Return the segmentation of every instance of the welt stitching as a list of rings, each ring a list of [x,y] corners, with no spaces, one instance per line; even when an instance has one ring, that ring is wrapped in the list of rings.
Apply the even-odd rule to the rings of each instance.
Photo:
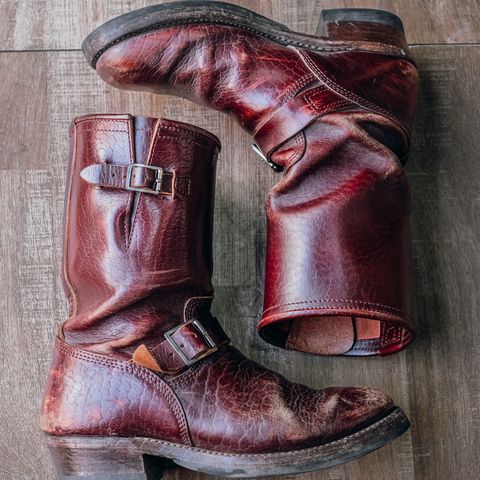
[[[181,448],[191,451],[195,451],[201,453],[206,453],[217,456],[230,457],[253,458],[266,459],[271,458],[276,456],[295,457],[304,452],[314,452],[322,449],[327,446],[333,446],[345,444],[353,439],[363,435],[368,432],[382,425],[390,420],[390,415],[363,429],[347,436],[347,437],[321,445],[304,449],[290,451],[259,454],[241,454],[212,451],[190,446],[182,445],[175,445]],[[147,440],[165,445],[172,445],[172,442],[169,442],[158,439],[149,439]]]
[[[106,129],[96,128],[90,129],[86,128],[82,128],[80,133],[87,132],[97,132],[95,131],[104,132],[111,132],[128,133],[128,130],[122,129],[123,130],[111,129]],[[151,132],[153,130],[150,128],[136,128],[135,131]]]
[[[95,67],[98,60],[103,53],[113,46],[127,39],[144,34],[148,37],[154,35],[154,33],[147,33],[160,28],[179,25],[214,24],[218,24],[242,29],[272,40],[279,40],[287,43],[290,45],[295,45],[317,51],[325,51],[329,52],[342,51],[360,51],[390,53],[394,55],[399,55],[404,58],[410,58],[404,50],[398,47],[377,42],[368,42],[373,48],[359,47],[352,45],[346,45],[326,47],[321,47],[294,40],[290,40],[284,36],[269,34],[260,31],[235,22],[227,21],[218,19],[214,21],[199,19],[193,22],[189,19],[183,21],[161,22],[128,33],[110,42],[98,51],[92,60],[92,66]]]
[[[191,444],[188,432],[188,428],[184,416],[177,405],[178,399],[176,399],[172,393],[164,384],[157,381],[158,377],[152,378],[150,375],[131,364],[121,364],[120,361],[96,358],[93,353],[85,352],[76,350],[67,344],[59,343],[60,350],[64,353],[72,357],[92,363],[100,365],[104,365],[112,367],[124,372],[131,373],[137,376],[151,385],[157,390],[162,393],[173,412],[179,428],[183,441]]]

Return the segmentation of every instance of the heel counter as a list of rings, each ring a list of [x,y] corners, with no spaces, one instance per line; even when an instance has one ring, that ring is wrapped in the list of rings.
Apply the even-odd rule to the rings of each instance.
[[[361,52],[342,52],[325,55],[315,53],[305,50],[297,50],[300,57],[305,64],[320,82],[331,91],[365,111],[376,113],[392,120],[403,130],[406,135],[410,136],[417,103],[419,84],[418,70],[412,61],[377,53]]]
[[[62,365],[61,353],[58,347],[58,344],[55,344],[52,357],[51,364],[43,394],[40,411],[40,427],[46,434],[55,435],[59,433],[59,420],[58,409],[59,405],[57,400],[58,396]]]
[[[181,404],[172,389],[159,377],[143,367],[139,367],[127,361],[115,359],[109,356],[78,349],[57,339],[51,368],[44,395],[41,412],[41,428],[45,433],[55,436],[73,435],[108,436],[143,436],[190,445],[190,439],[186,419]]]

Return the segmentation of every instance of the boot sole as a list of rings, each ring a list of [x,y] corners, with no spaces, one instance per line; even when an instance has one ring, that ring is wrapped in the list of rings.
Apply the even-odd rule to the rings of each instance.
[[[231,478],[249,478],[303,473],[328,468],[353,460],[369,453],[385,445],[401,435],[409,428],[410,423],[402,410],[396,407],[390,414],[367,427],[340,439],[320,446],[299,450],[261,454],[236,454],[219,452],[148,438],[135,437],[131,438],[74,436],[60,437],[48,436],[48,443],[60,480],[157,480],[161,477],[166,459],[185,468],[207,474]]]
[[[92,32],[83,42],[82,50],[90,65],[94,68],[101,55],[111,47],[127,39],[153,31],[180,25],[213,24],[240,28],[264,37],[284,46],[291,46],[309,50],[326,52],[339,51],[367,51],[411,59],[407,51],[398,46],[370,41],[356,41],[352,39],[345,41],[322,38],[292,31],[286,26],[239,6],[217,1],[198,1],[192,0],[156,5],[140,9],[124,14],[105,23]],[[403,28],[401,20],[392,13],[380,10],[362,9],[334,9],[321,11],[318,31],[335,22],[346,22],[363,25],[367,30],[376,25],[386,26],[403,36]]]

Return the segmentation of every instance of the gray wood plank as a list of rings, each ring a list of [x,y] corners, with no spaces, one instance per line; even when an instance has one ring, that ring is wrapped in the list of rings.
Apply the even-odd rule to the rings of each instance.
[[[2,75],[2,87],[0,91],[0,103],[3,113],[0,122],[2,153],[0,163],[0,250],[2,259],[0,267],[0,308],[2,312],[0,323],[0,367],[0,474],[1,478],[42,480],[51,467],[38,426],[38,410],[51,350],[53,298],[54,275],[52,257],[52,179],[46,162],[46,53],[21,53],[14,56],[0,53],[0,71]],[[27,83],[27,64],[36,75]]]
[[[480,441],[480,378],[478,374],[480,364],[478,319],[480,300],[480,233],[478,184],[480,176],[479,122],[480,90],[477,80],[480,73],[480,46],[456,48],[427,48],[415,49],[421,73],[423,92],[421,98],[412,158],[408,169],[413,191],[413,233],[419,336],[414,346],[408,353],[408,374],[412,412],[416,479],[429,480],[456,478],[478,479],[480,460],[476,447]]]

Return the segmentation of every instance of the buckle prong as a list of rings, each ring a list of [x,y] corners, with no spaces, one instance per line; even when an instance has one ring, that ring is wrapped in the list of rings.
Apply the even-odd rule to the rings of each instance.
[[[127,169],[126,188],[127,190],[137,192],[159,195],[161,191],[163,172],[162,168],[157,166],[135,163],[129,164]],[[143,187],[135,187],[131,185],[133,173],[133,168],[142,168],[151,170],[155,172],[155,180],[154,178],[153,188]]]
[[[281,172],[284,170],[282,166],[275,163],[268,159],[257,144],[253,143],[251,146],[255,153],[277,173]]]

